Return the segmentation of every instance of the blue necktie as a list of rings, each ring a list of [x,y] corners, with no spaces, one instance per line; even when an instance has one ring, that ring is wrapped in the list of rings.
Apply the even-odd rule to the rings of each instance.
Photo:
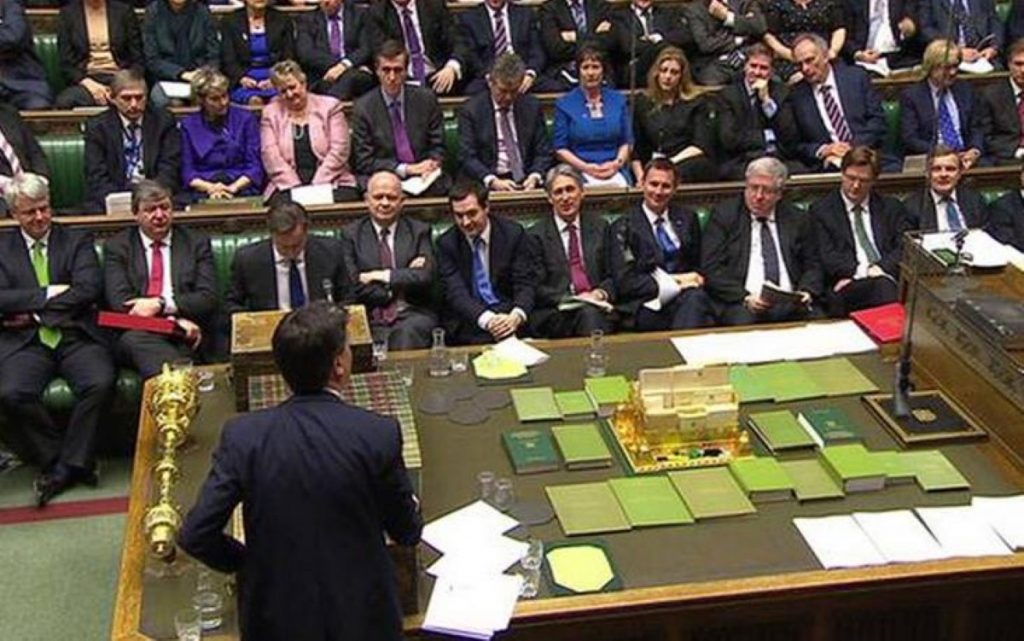
[[[477,296],[488,306],[496,305],[499,301],[493,290],[484,262],[484,256],[485,242],[481,237],[477,236],[473,241],[473,270],[474,284]]]
[[[938,113],[941,136],[943,143],[957,151],[963,151],[964,146],[959,132],[953,120],[949,107],[947,98],[949,94],[943,90],[939,97],[939,106]]]
[[[289,270],[289,293],[291,308],[296,309],[303,307],[306,303],[306,296],[303,287],[301,277],[296,260],[291,260]]]
[[[663,254],[666,270],[674,274],[677,270],[677,262],[679,249],[672,240],[665,227],[665,218],[659,217],[656,223],[656,234],[658,242]]]
[[[947,197],[942,200],[946,203],[946,208],[947,222],[949,230],[955,232],[960,231],[964,228],[961,222],[961,218],[959,210],[955,200]]]

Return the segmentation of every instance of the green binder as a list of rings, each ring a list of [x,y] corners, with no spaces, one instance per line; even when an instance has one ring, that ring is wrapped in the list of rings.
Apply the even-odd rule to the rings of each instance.
[[[840,483],[847,493],[879,490],[884,487],[887,473],[885,467],[860,443],[852,443],[824,447],[820,451],[820,456],[825,467],[836,481]]]
[[[786,500],[792,497],[794,486],[792,481],[777,460],[772,457],[750,457],[733,460],[727,467],[740,486],[754,502],[765,502]]]
[[[502,441],[511,461],[516,474],[524,474],[537,473],[556,470],[560,469],[560,460],[551,435],[548,430],[535,429],[507,432],[502,435]]]
[[[520,422],[551,420],[561,420],[561,413],[556,403],[553,390],[549,387],[536,387],[534,388],[515,388],[510,390],[514,408]]]
[[[572,470],[608,467],[612,465],[612,455],[601,433],[600,428],[596,423],[575,424],[552,426],[552,433],[568,469]]]
[[[583,534],[623,531],[631,529],[630,523],[615,497],[610,485],[605,482],[588,483],[545,487],[545,490],[565,534],[569,536]]]
[[[799,362],[779,362],[761,365],[751,366],[751,375],[765,381],[775,401],[779,403],[807,399],[825,397],[825,391],[815,380],[808,375]]]
[[[802,501],[842,498],[844,493],[841,487],[832,477],[817,458],[800,460],[784,461],[780,463],[782,467],[793,483],[795,495],[798,501]]]
[[[756,375],[756,371],[747,365],[735,365],[730,367],[729,374],[730,382],[737,394],[741,403],[750,403],[773,400],[773,394],[766,379]]]
[[[694,518],[698,520],[755,513],[756,509],[725,467],[709,467],[669,473],[669,478],[681,496]]]
[[[937,450],[926,450],[924,451],[916,451],[902,452],[901,456],[905,459],[907,466],[915,471],[917,483],[925,492],[953,490],[965,490],[970,488],[969,482],[943,453]]]
[[[597,408],[587,393],[581,389],[577,391],[564,391],[555,393],[555,400],[563,418],[579,417],[584,416],[592,416],[596,414]]]
[[[886,479],[885,483],[887,486],[914,483],[916,479],[916,472],[911,464],[911,460],[905,457],[905,452],[890,450],[880,451],[869,452],[870,456],[882,467],[886,475]]]
[[[861,440],[862,436],[860,430],[845,411],[837,407],[820,407],[801,411],[797,419],[805,428],[810,430],[821,439],[820,445],[828,445]]]
[[[790,410],[774,410],[772,411],[754,413],[749,415],[748,422],[751,427],[772,453],[788,450],[806,448],[812,448],[816,445],[813,439],[799,423]]]
[[[861,394],[878,391],[878,387],[846,358],[827,358],[822,360],[805,361],[798,363],[807,376],[821,387],[826,395],[830,397]]]
[[[599,415],[603,417],[610,416],[616,406],[627,401],[631,391],[631,386],[625,377],[620,375],[586,378],[584,382],[584,388],[597,408]]]
[[[694,523],[694,519],[669,480],[666,476],[640,476],[636,477],[610,479],[608,482],[625,514],[633,527],[686,524]]]

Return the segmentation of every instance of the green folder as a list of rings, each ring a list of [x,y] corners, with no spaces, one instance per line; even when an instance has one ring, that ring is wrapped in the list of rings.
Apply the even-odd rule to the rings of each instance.
[[[610,479],[608,482],[630,523],[633,527],[687,524],[693,523],[694,519],[669,480],[666,476],[640,476],[636,477]]]
[[[753,413],[749,415],[748,420],[751,427],[772,453],[786,450],[815,447],[815,441],[799,423],[791,411],[787,410],[774,410],[772,411]]]
[[[510,390],[513,405],[519,421],[524,422],[548,420],[559,420],[562,416],[556,403],[553,390],[549,387],[536,387],[532,388],[515,388]]]
[[[765,381],[767,386],[776,402],[785,402],[822,397],[826,395],[824,389],[813,379],[808,375],[798,362],[778,362],[761,365],[751,366],[751,375]]]
[[[798,421],[819,436],[822,442],[826,445],[836,444],[846,442],[858,441],[862,438],[860,430],[845,411],[837,407],[820,407],[801,411],[798,417]]]
[[[886,469],[879,460],[875,457],[860,443],[850,443],[825,447],[820,450],[820,456],[825,467],[836,481],[840,483],[846,492],[872,491],[882,489],[885,484],[887,473]]]
[[[601,416],[609,416],[616,406],[627,401],[631,391],[630,383],[623,375],[586,378],[584,382],[585,390],[598,410]]]
[[[608,467],[612,465],[612,455],[601,433],[600,428],[596,423],[559,425],[552,427],[552,433],[564,460],[568,470]]]
[[[549,431],[537,429],[507,432],[502,435],[502,441],[517,474],[525,474],[551,471],[560,469],[560,460],[551,435]]]
[[[583,534],[624,531],[631,529],[630,523],[615,497],[610,485],[605,482],[588,483],[545,487],[545,490],[565,534],[569,536]]]
[[[596,414],[597,408],[592,401],[589,395],[583,390],[576,391],[555,392],[555,401],[563,417],[566,418],[580,416],[592,416]]]
[[[769,388],[767,380],[757,376],[748,365],[735,365],[730,367],[729,374],[730,382],[737,394],[741,403],[749,403],[773,400],[773,394]]]
[[[749,457],[733,460],[727,467],[740,486],[752,500],[765,502],[791,499],[794,487],[793,483],[785,471],[774,457]]]
[[[916,479],[916,472],[911,464],[911,460],[905,457],[905,452],[890,450],[869,452],[869,455],[884,469],[886,476],[886,485],[895,485],[909,483],[913,483]]]
[[[800,460],[784,461],[780,464],[793,483],[795,495],[798,501],[803,501],[840,498],[844,497],[844,492],[817,458]]]
[[[901,452],[901,456],[905,459],[907,466],[915,471],[917,483],[926,492],[950,490],[962,490],[969,489],[970,485],[968,481],[942,452],[937,450]]]
[[[807,376],[818,384],[824,391],[825,395],[830,397],[861,394],[878,391],[878,387],[846,358],[829,358],[821,360],[805,361],[798,363]]]
[[[756,512],[756,509],[725,467],[709,467],[669,473],[669,477],[695,519],[702,519],[742,515]]]

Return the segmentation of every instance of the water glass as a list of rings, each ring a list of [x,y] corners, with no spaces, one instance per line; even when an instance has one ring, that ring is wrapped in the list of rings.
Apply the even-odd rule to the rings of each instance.
[[[450,363],[452,373],[462,373],[467,371],[468,367],[469,355],[467,351],[459,350],[461,351],[456,351],[451,354]]]
[[[205,393],[214,391],[215,387],[214,373],[208,370],[203,369],[198,371],[197,378],[198,384],[197,391]]]
[[[490,471],[482,471],[477,475],[477,479],[480,499],[489,502],[492,498],[494,492],[495,474]]]
[[[503,512],[508,511],[514,503],[514,493],[513,482],[508,478],[499,478],[494,483],[493,500],[493,504],[495,508]]]
[[[222,625],[224,607],[223,598],[219,591],[212,589],[198,592],[192,598],[194,609],[198,612],[201,629],[205,631],[216,629]]]
[[[449,359],[448,351],[445,342],[445,333],[443,328],[434,328],[432,335],[433,340],[429,358],[429,375],[432,377],[447,377],[451,372],[451,365]]]
[[[374,340],[372,347],[372,354],[374,363],[378,370],[382,368],[383,364],[387,361],[388,353],[388,343],[386,339],[384,340]]]
[[[608,355],[606,346],[604,340],[604,334],[602,330],[595,330],[591,333],[590,340],[590,344],[584,358],[585,362],[585,373],[586,377],[601,377],[606,375],[608,363]]]
[[[174,623],[178,641],[200,641],[202,631],[199,612],[194,608],[189,608],[178,611],[174,616]]]
[[[411,388],[414,382],[414,368],[412,364],[404,363],[395,364],[395,370],[400,377],[402,382],[406,387]]]
[[[535,598],[539,592],[541,569],[543,562],[544,549],[543,542],[538,539],[532,538],[528,540],[528,549],[524,555],[520,560],[520,564],[522,571],[523,583],[520,590],[520,596],[523,598]]]

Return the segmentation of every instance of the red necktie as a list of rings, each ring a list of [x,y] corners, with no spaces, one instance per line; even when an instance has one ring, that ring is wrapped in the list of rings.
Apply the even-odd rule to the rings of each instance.
[[[388,243],[388,237],[390,232],[390,228],[382,228],[380,234],[378,246],[381,265],[382,269],[394,269],[394,262],[393,253]],[[379,314],[379,321],[389,325],[393,324],[397,319],[398,313],[398,302],[397,297],[393,297],[389,303],[383,307],[376,310]]]
[[[570,274],[573,287],[576,294],[580,294],[591,290],[591,286],[586,273],[580,245],[580,240],[576,224],[569,224],[567,227],[569,234],[569,258]]]
[[[162,250],[163,242],[159,241],[154,241],[152,245],[151,265],[148,284],[146,292],[146,297],[160,297],[163,292],[163,282],[164,270]]]

